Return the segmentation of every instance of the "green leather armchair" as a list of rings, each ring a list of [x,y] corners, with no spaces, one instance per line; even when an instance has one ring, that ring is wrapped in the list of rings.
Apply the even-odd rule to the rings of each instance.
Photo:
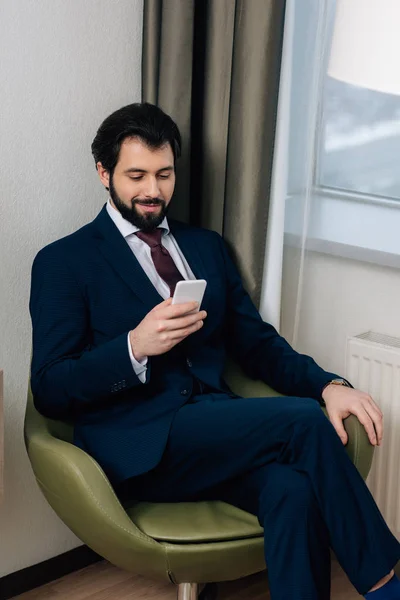
[[[122,506],[103,471],[93,458],[72,444],[72,425],[47,419],[40,415],[34,407],[31,392],[29,388],[25,424],[25,437],[28,454],[39,486],[50,505],[69,528],[88,546],[116,566],[152,578],[175,582],[178,587],[178,600],[195,600],[198,596],[198,584],[238,579],[264,570],[263,531],[255,516],[223,502],[201,502],[169,504],[138,503]],[[365,480],[372,462],[373,450],[363,428],[353,415],[344,421],[349,438],[346,450]],[[232,389],[244,397],[279,395],[261,382],[247,379],[236,366],[230,365],[226,378]]]

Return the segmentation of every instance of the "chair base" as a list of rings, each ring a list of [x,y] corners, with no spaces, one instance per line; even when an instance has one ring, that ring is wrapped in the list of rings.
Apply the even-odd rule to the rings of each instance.
[[[178,585],[178,591],[177,600],[216,600],[217,596],[217,584],[213,583],[209,583],[205,585],[199,594],[198,584],[194,583],[183,583]]]
[[[178,587],[177,600],[198,600],[198,583],[181,583]]]

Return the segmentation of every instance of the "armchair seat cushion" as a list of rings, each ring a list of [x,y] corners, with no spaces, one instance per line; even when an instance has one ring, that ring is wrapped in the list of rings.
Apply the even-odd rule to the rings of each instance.
[[[130,508],[126,509],[129,516],[138,528],[144,533],[157,541],[180,544],[217,542],[253,538],[263,536],[263,530],[260,526],[256,517],[238,508],[221,501],[202,501],[198,502],[166,503],[153,503],[141,502],[134,505]]]

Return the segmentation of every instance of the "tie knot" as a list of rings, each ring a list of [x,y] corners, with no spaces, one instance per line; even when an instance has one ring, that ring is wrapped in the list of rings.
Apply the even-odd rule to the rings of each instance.
[[[161,228],[157,228],[150,232],[146,232],[140,231],[136,232],[137,237],[143,241],[151,247],[155,247],[161,245],[161,240],[163,232]]]

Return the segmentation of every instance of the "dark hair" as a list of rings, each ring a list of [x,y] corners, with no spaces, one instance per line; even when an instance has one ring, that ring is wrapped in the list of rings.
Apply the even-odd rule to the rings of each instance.
[[[169,143],[173,153],[175,162],[179,157],[181,152],[181,138],[179,130],[174,121],[158,107],[149,103],[134,103],[119,109],[106,118],[99,128],[91,146],[93,156],[96,164],[100,161],[104,168],[112,174],[118,161],[121,145],[126,138],[138,138],[151,148],[157,149]]]

